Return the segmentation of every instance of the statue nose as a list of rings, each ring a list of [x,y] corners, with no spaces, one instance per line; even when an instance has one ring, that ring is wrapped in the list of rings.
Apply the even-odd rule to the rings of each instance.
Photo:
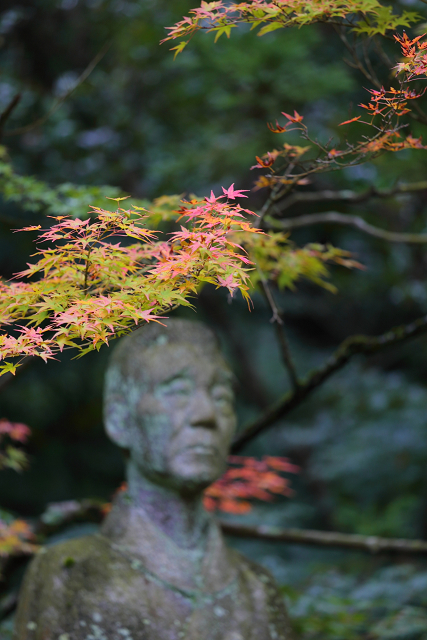
[[[216,428],[216,415],[214,405],[210,396],[206,391],[199,391],[194,398],[191,409],[192,412],[190,421],[192,426],[199,426],[207,428]]]

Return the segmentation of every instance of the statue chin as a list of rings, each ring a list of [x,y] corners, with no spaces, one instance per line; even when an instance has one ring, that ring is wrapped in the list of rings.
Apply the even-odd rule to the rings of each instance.
[[[192,494],[196,495],[202,493],[222,475],[222,471],[218,471],[217,467],[208,470],[205,465],[201,466],[195,465],[190,465],[185,469],[181,469],[179,473],[175,472],[172,479],[166,479],[163,485],[176,490],[182,494]]]

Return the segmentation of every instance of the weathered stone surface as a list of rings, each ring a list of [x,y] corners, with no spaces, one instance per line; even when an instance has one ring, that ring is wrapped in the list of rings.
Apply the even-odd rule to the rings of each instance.
[[[289,640],[291,635],[284,604],[277,587],[268,572],[226,547],[221,533],[213,518],[204,511],[201,500],[204,489],[221,474],[235,425],[230,374],[218,350],[213,336],[204,326],[182,321],[168,321],[168,329],[153,327],[138,331],[123,341],[113,358],[107,378],[105,417],[107,432],[116,443],[128,450],[128,492],[117,499],[99,534],[65,542],[43,550],[32,561],[22,587],[16,620],[15,640]]]

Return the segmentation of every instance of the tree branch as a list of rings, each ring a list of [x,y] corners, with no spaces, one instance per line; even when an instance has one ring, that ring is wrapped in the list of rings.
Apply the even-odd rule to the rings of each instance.
[[[261,278],[261,284],[265,298],[271,309],[273,315],[270,322],[274,324],[274,328],[279,345],[283,361],[288,372],[292,388],[296,391],[299,386],[299,382],[297,373],[291,354],[289,345],[284,326],[283,313],[277,306],[272,293],[265,279]]]
[[[92,72],[108,51],[112,43],[111,42],[107,42],[89,64],[77,80],[74,86],[61,96],[58,99],[47,113],[43,116],[32,122],[27,125],[4,132],[4,137],[10,137],[23,134],[44,124],[50,117],[71,95],[88,77]]]
[[[374,75],[368,70],[364,67],[359,58],[357,54],[356,48],[351,45],[344,34],[343,29],[338,27],[333,27],[341,40],[353,58],[353,63],[345,59],[343,60],[350,66],[359,70],[365,77],[369,81],[377,88],[379,89],[381,88],[381,84],[375,74]]]
[[[338,547],[366,551],[373,554],[382,553],[417,554],[427,554],[427,542],[422,540],[398,539],[359,535],[325,531],[296,529],[282,529],[266,526],[252,527],[220,521],[221,527],[225,534],[235,536],[247,538],[255,538],[270,541],[329,547]]]
[[[339,532],[291,528],[281,528],[262,525],[257,527],[249,526],[218,519],[218,523],[225,534],[242,537],[300,544],[363,550],[372,553],[392,553],[427,554],[427,541],[414,539],[399,539],[341,533]],[[36,521],[34,529],[37,536],[44,536],[54,534],[73,524],[84,522],[101,523],[105,516],[105,504],[100,501],[87,499],[79,501],[74,500],[50,504],[46,512]]]
[[[303,203],[315,203],[331,201],[342,201],[354,204],[358,204],[374,197],[385,198],[392,197],[397,194],[427,190],[427,181],[420,181],[420,182],[405,184],[400,184],[390,189],[378,189],[372,186],[365,191],[359,193],[349,190],[339,190],[341,191],[326,190],[315,192],[295,192],[279,203],[274,205],[274,210],[278,213],[280,213],[296,204]]]
[[[338,224],[354,227],[367,234],[389,242],[408,243],[414,243],[421,244],[427,242],[427,234],[407,233],[394,232],[378,228],[368,223],[362,217],[331,211],[328,212],[316,213],[301,216],[294,218],[288,218],[277,220],[271,217],[266,218],[265,223],[268,227],[282,230],[286,230],[319,224]]]
[[[427,314],[409,324],[393,328],[388,332],[376,337],[360,335],[351,336],[345,340],[325,363],[320,367],[310,372],[306,378],[300,382],[298,388],[287,393],[269,407],[265,413],[238,433],[232,445],[232,453],[237,453],[250,441],[302,403],[307,397],[333,374],[340,369],[356,354],[372,354],[382,349],[420,335],[427,331]]]
[[[0,139],[3,134],[3,129],[6,122],[12,113],[19,103],[21,99],[21,93],[18,93],[13,97],[0,116]]]

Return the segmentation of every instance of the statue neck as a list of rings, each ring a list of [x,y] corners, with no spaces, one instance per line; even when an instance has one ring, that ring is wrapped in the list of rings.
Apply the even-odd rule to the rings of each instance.
[[[173,540],[175,544],[182,548],[188,549],[203,548],[204,546],[208,527],[209,517],[202,504],[203,493],[197,493],[196,495],[184,496],[177,492],[154,483],[142,475],[135,465],[130,460],[127,469],[128,493],[133,507],[142,509],[151,521],[164,533]]]

